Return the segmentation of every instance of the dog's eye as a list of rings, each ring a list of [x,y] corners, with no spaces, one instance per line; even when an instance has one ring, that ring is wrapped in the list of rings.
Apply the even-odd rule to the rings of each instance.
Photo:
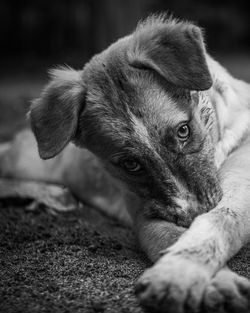
[[[181,140],[185,140],[189,137],[190,133],[190,129],[188,125],[186,124],[184,124],[180,126],[177,131],[178,138]]]
[[[130,172],[137,172],[141,170],[142,168],[142,167],[135,159],[131,158],[127,158],[122,160],[121,159],[120,165],[121,167]]]

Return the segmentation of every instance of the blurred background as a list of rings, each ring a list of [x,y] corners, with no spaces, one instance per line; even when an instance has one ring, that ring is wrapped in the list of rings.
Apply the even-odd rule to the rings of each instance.
[[[1,35],[0,64],[0,141],[5,141],[11,139],[14,133],[26,125],[25,113],[28,109],[30,100],[38,95],[47,78],[47,69],[58,64],[66,64],[80,69],[92,55],[99,52],[120,37],[134,30],[138,21],[151,13],[166,11],[177,17],[194,21],[205,29],[208,51],[230,70],[232,74],[240,78],[250,81],[250,28],[248,2],[243,0],[143,0],[23,0],[0,0],[0,31]]]

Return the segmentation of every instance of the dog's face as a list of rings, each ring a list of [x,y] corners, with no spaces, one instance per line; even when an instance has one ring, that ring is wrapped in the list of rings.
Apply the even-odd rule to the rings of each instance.
[[[109,172],[125,184],[129,190],[135,193],[145,201],[146,214],[160,217],[187,226],[195,216],[215,206],[220,197],[220,191],[214,161],[214,112],[206,90],[213,84],[206,64],[204,47],[200,30],[193,25],[158,19],[150,19],[139,27],[135,33],[119,41],[91,60],[82,71],[77,72],[69,69],[54,70],[52,81],[39,99],[35,101],[31,109],[31,123],[38,142],[40,154],[43,158],[49,158],[59,153],[71,139],[78,145],[86,147],[100,158]]]

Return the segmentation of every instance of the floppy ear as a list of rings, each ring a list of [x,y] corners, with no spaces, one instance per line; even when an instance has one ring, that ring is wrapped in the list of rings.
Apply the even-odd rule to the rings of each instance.
[[[189,23],[183,22],[178,22],[173,19],[156,18],[152,17],[140,24],[135,32],[132,36],[130,49],[128,55],[130,64],[135,67],[140,68],[148,68],[156,71],[168,81],[173,84],[179,87],[191,90],[204,90],[209,89],[212,85],[212,80],[205,57],[205,48],[202,33],[200,28]]]
[[[46,159],[52,158],[60,152],[69,142],[73,138],[77,128],[79,111],[84,104],[84,99],[85,89],[81,74],[83,72],[67,68],[60,69],[57,69],[50,72],[52,80],[44,90],[39,98],[33,101],[30,111],[30,115],[31,127],[37,140],[39,153],[41,158]]]

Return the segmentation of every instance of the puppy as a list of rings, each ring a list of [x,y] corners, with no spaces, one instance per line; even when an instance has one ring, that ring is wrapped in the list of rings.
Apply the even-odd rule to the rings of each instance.
[[[141,304],[147,308],[162,312],[176,313],[218,309],[222,312],[250,312],[250,282],[225,267],[227,262],[250,238],[250,138],[249,134],[250,114],[250,86],[234,78],[206,53],[202,31],[195,25],[160,16],[151,17],[139,24],[135,32],[111,45],[108,49],[93,57],[82,70],[76,71],[70,68],[55,69],[51,73],[51,80],[39,98],[33,102],[30,112],[31,127],[37,140],[39,153],[42,159],[50,159],[60,154],[60,174],[57,179],[70,187],[75,194],[84,199],[81,183],[84,179],[80,173],[87,167],[81,156],[88,150],[95,155],[112,178],[105,176],[108,181],[120,187],[116,195],[123,195],[126,207],[142,248],[155,264],[142,275],[136,286],[136,293]],[[123,202],[116,207],[126,210]]]

